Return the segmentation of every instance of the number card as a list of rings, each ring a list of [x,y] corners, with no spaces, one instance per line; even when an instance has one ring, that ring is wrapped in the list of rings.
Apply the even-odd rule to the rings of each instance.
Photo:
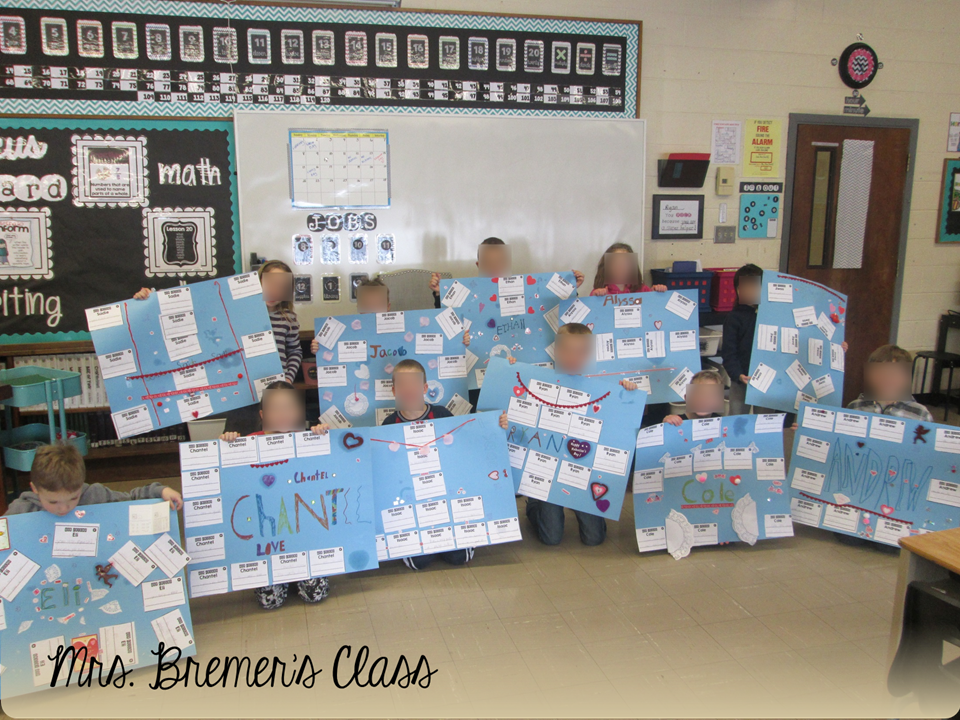
[[[559,303],[560,325],[570,322],[584,323],[593,331],[596,343],[594,363],[585,375],[592,377],[602,376],[617,380],[628,379],[636,383],[649,394],[647,401],[653,403],[682,402],[686,386],[672,386],[676,378],[701,369],[698,334],[699,316],[698,312],[686,313],[674,308],[677,304],[672,293],[647,292],[571,299]],[[677,295],[692,303],[695,311],[697,299],[696,291],[678,291]]]
[[[695,546],[742,541],[752,545],[759,540],[793,536],[789,494],[785,492],[786,478],[782,433],[784,415],[746,415],[684,421],[680,426],[665,424],[643,429],[638,435],[633,478],[634,506],[639,552],[666,550],[678,560],[688,555]]]
[[[308,432],[249,437],[243,449],[220,441],[180,443],[181,468],[218,473],[221,483],[199,486],[184,500],[185,548],[191,557],[188,567],[191,598],[374,568],[378,566],[373,528],[374,515],[370,444],[367,432],[332,430],[325,436]],[[242,462],[233,462],[232,456],[242,454]]]
[[[480,413],[466,416],[399,425],[391,425],[369,430],[372,456],[377,475],[374,491],[377,540],[382,560],[521,540],[510,460],[496,413]]]
[[[99,361],[117,434],[121,439],[259,402],[260,389],[274,379],[282,378],[282,369],[256,272],[201,282],[153,293],[145,300],[132,299],[101,308],[87,309],[88,324]]]
[[[960,526],[960,428],[846,409],[827,410],[805,401],[799,411],[789,481],[793,518],[797,522],[897,547],[899,538]]]
[[[576,297],[576,279],[570,271],[529,275],[518,275],[507,278],[462,278],[455,280],[441,280],[440,289],[441,302],[446,307],[453,308],[471,331],[471,351],[481,360],[469,373],[469,389],[478,389],[482,384],[483,371],[491,359],[515,357],[519,361],[529,363],[552,363],[554,335],[559,323],[558,305],[563,300]]]
[[[430,404],[442,404],[456,414],[470,411],[470,405],[459,401],[468,397],[467,376],[478,359],[463,342],[464,329],[455,311],[449,308],[346,316],[315,319],[315,328],[320,347],[317,356],[317,370],[321,417],[336,428],[378,426],[386,416],[393,412],[392,373],[396,364],[405,359],[414,359],[421,363],[426,371],[428,389],[423,399]]]
[[[632,463],[637,434],[647,397],[642,390],[627,391],[613,380],[564,375],[550,369],[519,363],[511,365],[500,357],[490,362],[479,401],[479,410],[507,410],[509,422],[507,438],[516,489],[520,494],[614,520],[618,519]]]
[[[842,405],[844,370],[844,352],[842,346],[845,334],[847,297],[825,286],[801,278],[765,270],[762,280],[762,297],[758,312],[750,370],[751,379],[746,390],[746,403],[793,413],[797,411],[801,402],[813,398],[819,404],[838,407]]]
[[[177,514],[161,499],[83,506],[61,518],[42,512],[15,515],[5,518],[10,546],[0,553],[0,659],[3,699],[69,684],[78,686],[81,678],[105,682],[112,665],[119,660],[113,677],[136,668],[156,665],[158,644],[178,647],[185,657],[197,654],[183,568],[164,563],[165,569],[152,560],[148,549],[161,542],[171,551],[184,551],[173,538],[180,538]],[[169,534],[131,535],[130,516],[135,509],[151,509],[159,505],[168,517]],[[63,524],[95,531],[99,539],[92,555],[84,548],[64,554]],[[59,530],[61,541],[58,553],[54,543]]]

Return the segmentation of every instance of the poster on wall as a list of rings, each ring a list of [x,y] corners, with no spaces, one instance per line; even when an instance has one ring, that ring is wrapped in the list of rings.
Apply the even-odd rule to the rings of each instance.
[[[782,126],[780,120],[750,119],[745,122],[743,146],[743,160],[741,172],[743,177],[766,178],[774,178],[780,176],[781,148],[781,130]]]
[[[937,224],[936,243],[960,243],[960,160],[952,159],[946,159],[944,165],[940,193],[939,212],[937,218]]]
[[[783,182],[755,182],[740,182],[740,212],[738,237],[749,239],[773,239],[777,237],[780,219],[780,207],[783,190]]]
[[[704,195],[653,195],[653,212],[652,239],[703,239],[703,223]]]

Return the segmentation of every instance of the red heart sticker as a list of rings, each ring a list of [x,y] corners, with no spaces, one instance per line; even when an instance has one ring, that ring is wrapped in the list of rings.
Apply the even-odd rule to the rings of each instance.
[[[897,473],[897,471],[892,469],[888,470],[888,472],[891,477],[895,476]]]
[[[845,308],[841,306],[840,308],[839,306],[839,313],[842,314],[840,315],[845,314]]]
[[[830,318],[833,323],[838,324],[839,324],[840,320],[840,319],[837,313],[831,313]]]
[[[885,505],[881,505],[880,509],[882,513],[886,516],[891,514],[896,510],[892,507],[884,504]]]
[[[534,308],[532,307],[528,307],[528,314],[534,314],[535,312]]]
[[[608,487],[601,483],[595,482],[591,484],[591,490],[594,501],[598,500],[605,495],[608,491]]]
[[[534,285],[536,284],[536,280],[532,275],[528,275],[526,279],[527,286],[528,285]]]
[[[192,414],[192,415],[196,420],[199,416],[199,411],[193,411]]]
[[[497,300],[497,296],[498,295],[494,294],[489,297],[490,302],[496,302]]]
[[[662,328],[662,321],[658,321],[660,320],[654,322],[654,324],[655,328],[658,330]]]
[[[601,405],[599,404],[595,404],[592,409],[594,413],[598,413],[601,408]]]
[[[739,485],[741,482],[741,476],[737,475],[734,475],[729,478],[730,482],[734,485]]]
[[[520,397],[525,394],[526,390],[521,386],[515,386],[514,385],[513,390],[515,396]]]

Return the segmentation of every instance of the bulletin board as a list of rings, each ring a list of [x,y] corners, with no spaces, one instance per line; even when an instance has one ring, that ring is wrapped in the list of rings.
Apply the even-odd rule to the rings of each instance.
[[[115,678],[124,670],[157,665],[155,653],[161,641],[168,647],[179,647],[183,657],[194,656],[196,651],[183,567],[189,558],[179,544],[180,534],[177,516],[166,501],[148,500],[81,506],[62,518],[43,511],[0,518],[0,651],[0,683],[3,699],[49,689],[55,666],[49,659],[61,647],[86,648],[88,658],[96,658],[103,666],[103,679],[119,657]],[[65,685],[72,664],[66,660],[60,670],[57,686]],[[70,684],[77,685],[82,663],[77,661]],[[92,682],[97,683],[100,670],[93,671]],[[90,671],[89,664],[81,670],[85,679]]]
[[[141,287],[171,287],[181,278],[192,280],[238,273],[241,264],[237,210],[233,123],[213,120],[23,119],[0,119],[0,239],[8,250],[5,259],[0,253],[0,317],[3,327],[0,344],[89,339],[83,309],[130,296]],[[9,111],[11,101],[4,99],[4,109]]]
[[[180,458],[183,483],[185,548],[189,554],[190,597],[198,597],[377,568],[373,527],[374,513],[370,446],[365,433],[333,430],[323,436],[307,432],[243,437],[230,443],[215,440],[180,444]]]
[[[585,375],[608,377],[617,381],[624,379],[634,382],[648,394],[648,403],[683,402],[690,377],[700,370],[698,294],[696,290],[619,294],[571,299],[561,303],[559,319],[561,325],[571,322],[585,323],[593,332],[595,343],[594,363]]]
[[[510,465],[497,413],[480,413],[466,416],[384,426],[369,431],[376,476],[374,491],[378,553],[381,560],[452,551],[521,540],[521,535]]]
[[[98,2],[94,13],[82,0],[41,0],[3,9],[0,95],[11,112],[221,116],[235,109],[265,108],[310,111],[345,107],[394,112],[492,113],[634,117],[638,112],[641,23],[528,16],[351,9],[145,0],[134,5],[118,0]]]
[[[903,537],[960,527],[960,432],[956,427],[837,408],[828,408],[802,403],[798,417],[798,429],[795,434],[789,477],[792,518],[796,522],[893,546]]]
[[[579,269],[591,280],[601,253],[591,238],[607,238],[625,241],[642,253],[644,225],[644,205],[636,200],[644,194],[645,124],[643,120],[518,117],[489,117],[365,114],[237,112],[236,119],[243,252],[287,261],[298,274],[313,274],[315,287],[327,276],[338,277],[342,291],[335,299],[325,303],[320,292],[296,307],[303,327],[315,318],[356,312],[348,290],[350,275],[387,273],[409,269],[444,271],[454,278],[476,276],[477,245],[488,236],[501,237],[511,248],[514,272],[538,274]],[[288,146],[291,130],[306,131],[334,130],[381,131],[389,133],[390,207],[330,209],[293,206]],[[296,255],[294,237],[312,242],[310,258]],[[392,242],[394,250],[380,253],[380,239]]]
[[[425,368],[427,389],[424,402],[442,405],[456,415],[468,413],[472,408],[468,400],[467,375],[479,359],[463,343],[463,326],[454,309],[428,310],[332,317],[316,320],[315,332],[320,345],[317,356],[317,381],[320,398],[321,421],[338,428],[378,426],[396,408],[392,389],[392,375],[395,365],[405,359],[417,360]]]
[[[786,472],[783,445],[784,414],[771,414],[685,420],[678,427],[664,423],[642,429],[638,434],[633,479],[633,494],[637,539],[640,552],[667,550],[677,561],[689,555],[693,548],[741,541],[753,546],[758,540],[793,536],[789,495],[785,490]]]

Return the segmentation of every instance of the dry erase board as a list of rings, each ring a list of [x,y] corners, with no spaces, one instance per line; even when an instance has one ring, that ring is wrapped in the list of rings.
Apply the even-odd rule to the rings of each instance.
[[[513,272],[534,273],[582,269],[589,288],[602,251],[613,241],[627,242],[642,254],[644,219],[645,122],[641,120],[424,116],[372,114],[320,114],[240,112],[235,115],[239,174],[241,237],[244,251],[297,264],[294,273],[313,276],[336,275],[341,278],[340,299],[324,303],[321,291],[315,291],[312,301],[296,305],[303,328],[314,318],[356,312],[348,288],[349,275],[417,268],[451,272],[454,278],[474,275],[478,242],[489,236],[499,236],[512,246]],[[389,208],[296,208],[293,203],[289,146],[290,130],[375,130],[389,133]],[[310,162],[324,162],[320,154]]]
[[[143,286],[161,288],[177,285],[180,278],[195,280],[235,274],[240,264],[237,236],[233,123],[221,121],[131,120],[0,119],[0,344],[89,339],[84,309],[127,298]]]

